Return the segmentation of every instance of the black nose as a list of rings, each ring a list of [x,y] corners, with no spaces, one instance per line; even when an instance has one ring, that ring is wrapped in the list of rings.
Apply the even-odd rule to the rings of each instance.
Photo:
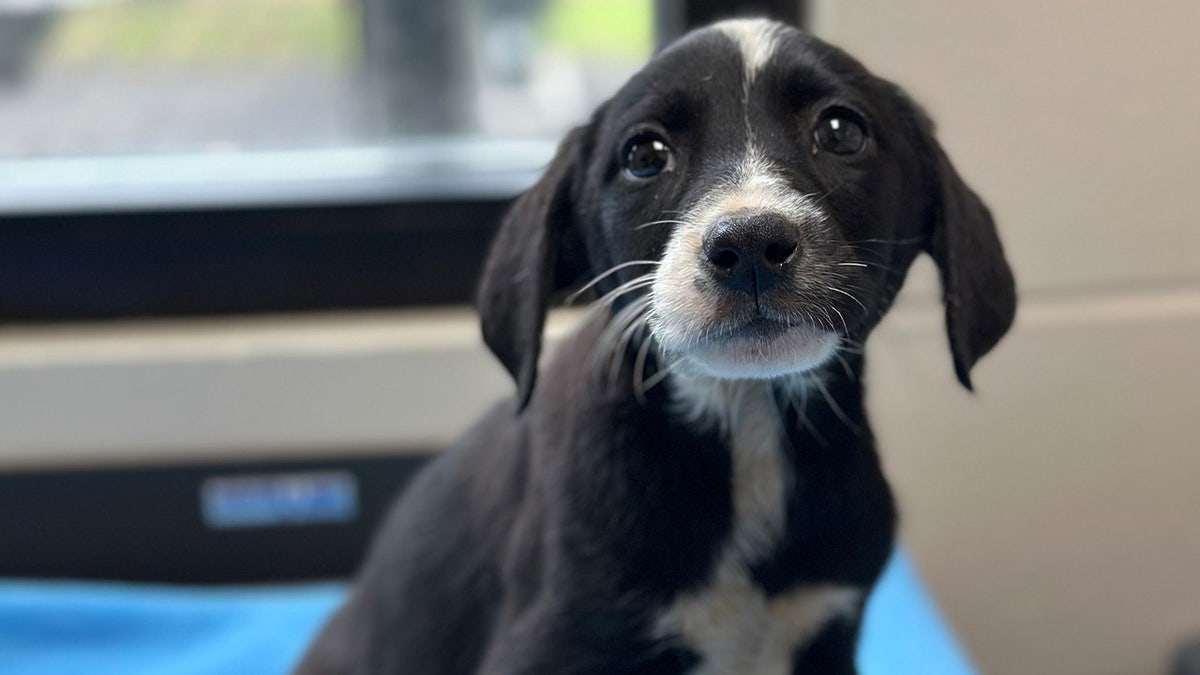
[[[703,238],[703,251],[710,275],[725,287],[756,295],[770,288],[786,278],[790,272],[790,264],[799,253],[799,231],[796,225],[779,215],[771,213],[731,214],[721,218]]]

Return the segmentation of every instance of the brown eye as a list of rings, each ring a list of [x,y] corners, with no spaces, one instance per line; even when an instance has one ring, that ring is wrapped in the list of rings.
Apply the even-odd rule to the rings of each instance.
[[[622,165],[626,173],[631,177],[644,179],[653,177],[670,168],[672,155],[671,149],[663,138],[652,132],[644,132],[635,136],[626,142],[621,155]]]
[[[842,108],[831,108],[822,115],[814,132],[815,140],[819,148],[828,152],[841,155],[850,155],[860,152],[866,145],[867,134],[857,115],[849,110]]]

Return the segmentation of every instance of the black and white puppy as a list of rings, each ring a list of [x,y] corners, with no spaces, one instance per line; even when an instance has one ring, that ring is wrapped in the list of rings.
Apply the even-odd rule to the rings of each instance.
[[[969,388],[969,369],[1008,330],[1015,308],[1014,284],[987,208],[959,178],[931,134],[931,124],[897,87],[872,75],[843,52],[784,24],[738,19],[692,33],[664,50],[566,140],[539,183],[519,198],[500,228],[483,275],[480,303],[485,340],[516,380],[518,390],[413,481],[385,525],[347,602],[326,627],[300,667],[301,673],[506,674],[662,673],[835,675],[855,672],[855,645],[864,601],[892,551],[895,515],[863,408],[862,343],[894,299],[914,256],[927,251],[941,269],[950,346],[958,378]],[[541,333],[553,294],[589,279],[600,297],[597,311],[538,374]]]

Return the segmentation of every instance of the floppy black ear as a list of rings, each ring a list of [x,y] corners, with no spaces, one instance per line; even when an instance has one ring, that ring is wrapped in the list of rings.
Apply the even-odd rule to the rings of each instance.
[[[505,216],[493,241],[483,271],[477,300],[485,342],[516,381],[520,407],[528,402],[534,387],[546,313],[552,292],[564,287],[581,274],[585,261],[575,224],[575,205],[591,128],[582,127],[571,131],[561,144],[555,157],[537,183],[517,199]]]
[[[1011,326],[1015,314],[1016,294],[1013,276],[1007,263],[989,210],[976,194],[965,184],[933,137],[931,125],[924,123],[931,164],[935,195],[931,206],[932,228],[928,249],[940,271],[949,341],[957,377],[966,388],[971,389],[970,371],[973,365],[995,345]]]

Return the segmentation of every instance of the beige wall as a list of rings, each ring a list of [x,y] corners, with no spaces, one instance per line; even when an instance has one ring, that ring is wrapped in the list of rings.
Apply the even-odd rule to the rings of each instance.
[[[974,397],[955,387],[939,323],[934,276],[928,265],[919,268],[902,305],[871,344],[871,403],[889,471],[902,497],[905,536],[946,611],[983,670],[994,675],[1160,673],[1175,641],[1200,631],[1200,333],[1200,29],[1200,3],[1193,0],[1001,2],[823,0],[815,8],[816,31],[907,88],[939,122],[940,136],[957,166],[993,207],[1022,291],[1017,328],[977,370]]]

